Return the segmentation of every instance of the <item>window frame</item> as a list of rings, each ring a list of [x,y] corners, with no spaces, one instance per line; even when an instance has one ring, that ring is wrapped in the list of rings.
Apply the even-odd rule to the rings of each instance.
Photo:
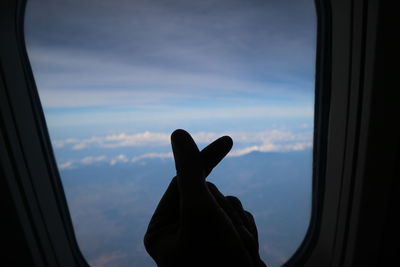
[[[318,20],[318,34],[316,74],[316,96],[314,152],[313,195],[313,212],[308,232],[304,241],[295,254],[284,266],[353,266],[357,242],[357,228],[359,224],[363,186],[365,175],[368,140],[371,98],[373,87],[378,21],[379,1],[364,1],[360,0],[346,1],[317,1],[316,5]],[[377,249],[381,245],[377,243],[372,245]]]
[[[76,240],[71,219],[52,148],[47,128],[26,50],[24,36],[24,15],[26,4],[25,0],[8,0],[0,2],[0,25],[2,38],[0,53],[0,107],[1,130],[0,134],[1,158],[0,165],[5,177],[27,242],[30,249],[35,266],[89,266],[81,253]]]
[[[312,213],[310,224],[305,239],[300,247],[284,266],[352,266],[361,201],[361,192],[364,174],[372,83],[379,1],[345,0],[315,0],[318,21],[317,40],[314,151]],[[24,39],[24,15],[26,0],[2,0],[0,4],[0,23],[2,39],[0,45],[0,166],[15,204],[19,220],[36,266],[89,266],[82,254],[77,243],[44,117],[26,50]]]

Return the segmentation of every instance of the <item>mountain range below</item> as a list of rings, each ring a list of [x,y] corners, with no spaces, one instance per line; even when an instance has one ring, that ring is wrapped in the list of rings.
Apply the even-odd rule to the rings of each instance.
[[[173,160],[169,158],[152,158],[135,162],[111,164],[103,162],[71,169],[64,169],[60,171],[77,239],[83,253],[91,266],[112,266],[119,267],[136,266],[140,267],[157,266],[144,250],[143,237],[152,214],[167,186],[175,173]],[[235,195],[242,201],[244,208],[252,213],[255,218],[259,234],[260,254],[269,267],[281,266],[294,253],[304,238],[309,223],[311,212],[312,172],[312,150],[308,149],[302,151],[280,152],[254,152],[238,157],[227,157],[216,167],[207,179],[216,185],[224,195]]]

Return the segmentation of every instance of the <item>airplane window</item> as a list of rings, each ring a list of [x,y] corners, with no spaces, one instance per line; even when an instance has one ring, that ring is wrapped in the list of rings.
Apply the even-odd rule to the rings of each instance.
[[[144,249],[143,238],[150,218],[166,187],[175,173],[169,138],[170,134],[178,127],[189,131],[201,148],[221,135],[230,135],[235,143],[233,149],[208,178],[225,194],[238,196],[246,209],[254,215],[259,233],[261,258],[270,266],[279,266],[286,262],[300,245],[305,236],[311,215],[313,126],[314,114],[316,35],[316,15],[313,1],[231,0],[186,1],[182,0],[155,1],[139,0],[92,0],[84,1],[72,0],[62,1],[36,0],[28,1],[25,19],[25,34],[28,53],[47,123],[79,246],[90,266],[156,266]]]

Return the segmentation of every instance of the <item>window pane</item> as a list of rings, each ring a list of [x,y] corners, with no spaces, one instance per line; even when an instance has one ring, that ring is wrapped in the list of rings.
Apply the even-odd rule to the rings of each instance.
[[[279,266],[289,258],[302,242],[309,223],[311,207],[312,149],[313,139],[316,18],[313,1],[219,0],[185,1],[127,0],[53,1],[37,0],[28,2],[26,17],[26,40],[29,55],[46,118],[78,242],[83,253],[92,266],[156,266],[145,251],[142,240],[149,220],[168,183],[175,173],[169,138],[173,130],[180,128],[187,129],[202,148],[219,136],[228,134],[234,139],[234,146],[227,158],[216,168],[208,179],[217,185],[224,194],[238,196],[246,207],[255,217],[259,232],[260,254],[269,266]]]

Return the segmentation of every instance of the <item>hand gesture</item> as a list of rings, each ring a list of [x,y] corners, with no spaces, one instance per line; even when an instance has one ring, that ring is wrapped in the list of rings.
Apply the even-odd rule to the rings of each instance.
[[[238,198],[221,194],[215,185],[205,180],[215,166],[222,160],[232,147],[232,139],[227,136],[221,137],[200,151],[190,135],[183,130],[176,130],[171,136],[171,140],[177,174],[172,180],[154,212],[144,238],[146,250],[155,261],[159,267],[170,266],[228,266],[253,267],[266,266],[259,257],[257,229],[252,215],[243,209],[242,205]]]

